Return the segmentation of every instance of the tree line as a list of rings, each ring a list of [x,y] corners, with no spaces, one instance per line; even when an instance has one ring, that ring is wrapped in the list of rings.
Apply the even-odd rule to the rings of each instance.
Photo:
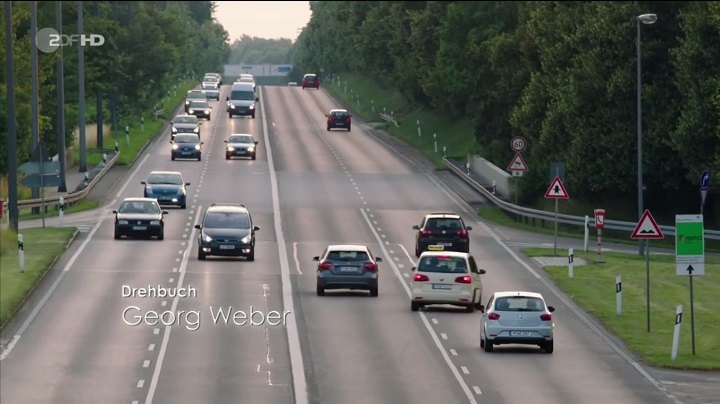
[[[62,2],[62,34],[78,34],[78,7],[83,7],[83,33],[103,35],[104,43],[100,46],[84,46],[86,104],[88,111],[86,122],[95,122],[96,94],[102,96],[105,121],[118,122],[120,116],[130,119],[137,119],[143,114],[148,117],[153,105],[185,77],[200,80],[205,72],[220,72],[229,55],[228,34],[222,26],[213,19],[214,4],[210,1],[98,1],[94,2]],[[40,138],[51,154],[57,153],[58,135],[56,127],[58,118],[56,78],[58,57],[63,57],[66,144],[72,144],[73,132],[78,126],[78,44],[74,43],[52,52],[38,51]],[[31,41],[30,2],[12,2],[12,40],[15,81],[17,143],[19,163],[27,161],[31,153]],[[0,40],[3,47],[0,58],[3,68],[0,76],[0,173],[7,173],[8,152],[7,147],[7,106],[5,34],[4,15]],[[37,30],[48,27],[56,29],[56,2],[37,2]]]
[[[451,117],[472,117],[475,133],[468,133],[468,142],[474,144],[474,150],[502,168],[513,157],[508,145],[512,136],[521,135],[528,139],[528,147],[523,156],[531,170],[521,181],[524,202],[543,194],[549,184],[550,162],[560,161],[566,164],[565,188],[572,189],[572,197],[587,201],[623,199],[635,204],[637,192],[637,120],[636,107],[637,29],[640,25],[642,88],[642,145],[646,208],[671,206],[686,213],[697,213],[699,200],[699,178],[706,169],[720,178],[720,2],[441,2],[431,1],[365,2],[311,1],[312,18],[293,48],[293,64],[302,71],[353,72],[368,75],[388,88],[395,88],[415,105],[440,111]],[[637,15],[655,13],[658,21],[652,25],[638,24]]]

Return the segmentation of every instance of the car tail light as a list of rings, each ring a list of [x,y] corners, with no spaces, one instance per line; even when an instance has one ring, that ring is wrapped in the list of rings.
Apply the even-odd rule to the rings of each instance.
[[[346,121],[348,124],[351,123],[351,119],[352,118],[348,117],[347,116]]]
[[[323,261],[318,265],[319,270],[330,270],[332,266],[332,263],[328,261]]]
[[[499,320],[500,316],[499,314],[495,312],[492,312],[488,314],[488,319],[491,320]]]
[[[543,314],[540,317],[542,321],[551,321],[552,319],[552,315],[547,313]]]
[[[461,276],[456,278],[455,281],[457,283],[469,284],[472,283],[472,278],[473,277],[465,275],[467,276]]]
[[[326,122],[331,123],[333,122],[333,119],[330,117],[328,117],[328,121]]]
[[[420,232],[421,235],[424,236],[428,236],[432,235],[432,231],[428,229],[422,229]]]
[[[468,237],[468,234],[466,230],[464,229],[462,229],[458,231],[457,234],[459,237],[466,238]]]
[[[378,268],[376,263],[370,262],[366,262],[363,266],[365,270],[372,272],[377,272]]]
[[[429,281],[429,277],[426,275],[422,274],[418,274],[416,273],[413,278],[414,281],[418,282],[425,281]]]

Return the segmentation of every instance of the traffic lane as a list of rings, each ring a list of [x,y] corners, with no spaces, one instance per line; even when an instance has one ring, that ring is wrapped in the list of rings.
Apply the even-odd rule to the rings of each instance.
[[[511,346],[498,346],[495,353],[484,353],[479,349],[480,313],[466,314],[455,308],[433,308],[426,312],[437,320],[437,331],[447,335],[447,346],[458,352],[458,365],[466,367],[468,384],[479,386],[484,397],[495,397],[499,400],[512,402],[530,399],[543,402],[574,402],[587,400],[587,391],[594,391],[593,400],[618,400],[622,402],[665,402],[669,400],[604,340],[593,327],[578,317],[563,299],[556,297],[553,291],[503,249],[482,227],[465,218],[474,227],[471,233],[471,251],[487,274],[483,276],[483,303],[487,301],[494,290],[528,290],[542,293],[550,305],[557,307],[553,317],[556,324],[556,349],[553,355],[541,354],[537,348],[522,348]],[[381,211],[377,213],[379,223],[385,223],[391,239],[400,240],[410,255],[415,242],[414,233],[393,233],[409,220],[409,213],[404,217],[396,211],[387,212]],[[508,374],[513,374],[513,380],[524,387],[507,390],[501,387]],[[416,262],[416,257],[406,256],[406,265]],[[578,374],[583,376],[576,382],[570,383],[566,381],[576,379]],[[535,273],[542,277],[541,270],[535,268]],[[503,368],[502,376],[495,371]]]

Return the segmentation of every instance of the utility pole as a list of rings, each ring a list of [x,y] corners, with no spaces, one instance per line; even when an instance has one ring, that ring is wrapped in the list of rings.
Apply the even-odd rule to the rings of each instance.
[[[7,108],[8,126],[8,187],[9,199],[8,203],[9,227],[12,231],[17,232],[18,228],[18,205],[17,174],[17,150],[16,127],[15,96],[14,72],[12,16],[12,1],[4,1],[5,27],[6,67]]]
[[[58,127],[58,157],[60,169],[59,175],[60,177],[60,183],[58,187],[58,192],[67,192],[65,176],[65,133],[64,110],[64,83],[63,60],[63,46],[58,47],[59,56],[57,66],[57,85],[58,115],[57,119]],[[56,29],[62,38],[62,5],[61,1],[56,1]]]
[[[87,172],[86,153],[86,130],[85,125],[86,121],[85,116],[85,75],[84,52],[84,47],[81,43],[78,47],[78,70],[79,92],[79,152],[80,156],[79,160],[79,172]],[[78,1],[78,34],[83,35],[83,1]]]
[[[39,136],[39,112],[38,108],[39,104],[38,95],[38,69],[37,46],[34,40],[31,40],[31,105],[31,123],[32,151],[34,152],[40,143]],[[30,38],[35,38],[37,33],[37,1],[30,1],[31,19],[31,29]],[[32,198],[36,199],[40,197],[40,189],[32,186]],[[35,214],[39,213],[39,208],[33,208],[32,211]]]

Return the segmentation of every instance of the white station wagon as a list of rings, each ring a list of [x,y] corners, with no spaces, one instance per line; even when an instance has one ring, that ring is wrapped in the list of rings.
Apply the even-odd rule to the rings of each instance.
[[[477,308],[481,308],[482,294],[482,283],[480,275],[487,273],[484,269],[479,269],[472,255],[464,252],[436,251],[426,251],[421,254],[416,267],[413,267],[414,276],[411,285],[411,311],[417,311],[421,306],[432,305],[451,305],[465,307],[467,312],[472,312]]]

